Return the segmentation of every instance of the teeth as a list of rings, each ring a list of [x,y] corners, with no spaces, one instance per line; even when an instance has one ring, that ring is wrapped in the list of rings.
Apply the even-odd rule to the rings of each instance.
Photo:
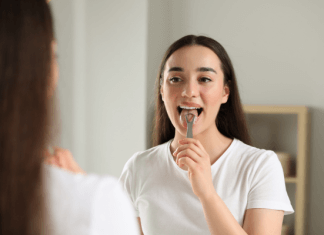
[[[196,107],[192,107],[180,106],[181,109],[190,109],[188,110],[196,109],[200,109]]]

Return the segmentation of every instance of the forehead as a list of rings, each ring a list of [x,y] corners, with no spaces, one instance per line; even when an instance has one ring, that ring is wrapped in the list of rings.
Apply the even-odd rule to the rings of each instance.
[[[183,70],[195,69],[201,67],[209,67],[220,70],[221,62],[215,52],[208,48],[203,46],[197,45],[193,45],[195,46],[187,46],[179,49],[172,54],[167,61],[165,67],[166,71],[168,68],[175,67],[181,67],[185,69]]]

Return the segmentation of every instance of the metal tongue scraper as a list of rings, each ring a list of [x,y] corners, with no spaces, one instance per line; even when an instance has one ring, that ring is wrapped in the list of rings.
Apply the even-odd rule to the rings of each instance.
[[[196,118],[196,116],[194,114],[190,113],[189,113],[185,115],[185,117],[187,125],[187,136],[185,137],[189,138],[193,138],[193,134],[192,130],[193,124]]]

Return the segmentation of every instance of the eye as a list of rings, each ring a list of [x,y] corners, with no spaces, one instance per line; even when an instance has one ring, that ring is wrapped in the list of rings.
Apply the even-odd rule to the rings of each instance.
[[[176,83],[182,81],[180,77],[172,77],[168,80],[172,83]]]
[[[212,81],[210,78],[206,77],[201,77],[200,79],[199,77],[199,82],[207,83]]]

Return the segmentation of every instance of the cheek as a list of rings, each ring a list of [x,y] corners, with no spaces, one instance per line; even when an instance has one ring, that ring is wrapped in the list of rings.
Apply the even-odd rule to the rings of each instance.
[[[201,91],[201,96],[204,103],[204,104],[212,107],[213,106],[219,106],[219,105],[222,101],[223,94],[222,93],[222,89],[217,87],[212,89],[208,88],[203,88],[202,93]]]
[[[167,100],[171,101],[175,101],[177,97],[178,93],[178,90],[180,89],[174,88],[165,88],[167,89],[163,89],[165,90],[165,94],[164,98]]]
[[[178,112],[176,107],[177,105],[178,92],[176,88],[172,88],[168,87],[170,88],[164,89],[164,104],[168,115],[173,125],[176,125],[176,121],[178,117]]]

